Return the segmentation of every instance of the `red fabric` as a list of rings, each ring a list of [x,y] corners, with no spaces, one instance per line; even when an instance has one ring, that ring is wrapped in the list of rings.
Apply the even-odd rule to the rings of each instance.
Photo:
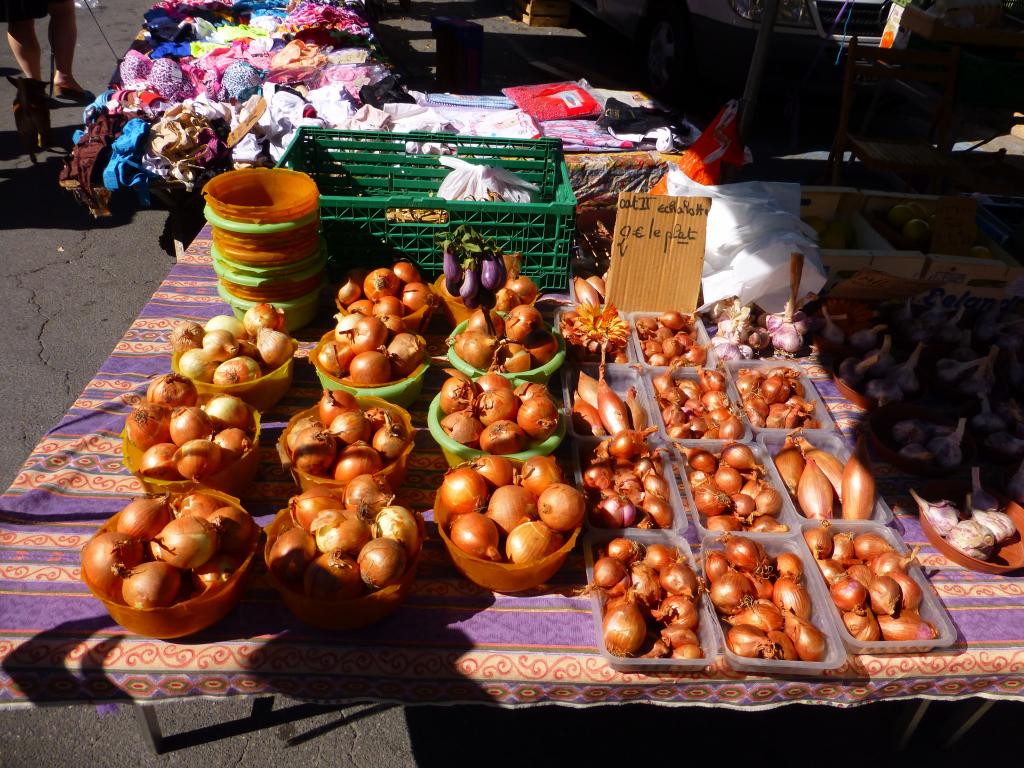
[[[511,100],[521,109],[536,120],[541,121],[587,117],[600,115],[601,106],[588,92],[572,82],[511,87],[503,90],[504,95]]]

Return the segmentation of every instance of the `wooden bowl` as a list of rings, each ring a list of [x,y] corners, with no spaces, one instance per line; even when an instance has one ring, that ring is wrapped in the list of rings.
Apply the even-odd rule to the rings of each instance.
[[[1024,541],[1021,533],[1024,529],[1024,508],[1001,494],[995,493],[1000,502],[1006,504],[1004,511],[1012,520],[1017,529],[1017,535],[997,546],[990,560],[980,560],[967,555],[952,546],[935,530],[924,516],[919,516],[920,525],[929,542],[948,559],[970,570],[993,574],[1006,574],[1024,567]],[[928,483],[919,494],[928,501],[947,499],[960,504],[971,487],[966,481],[946,480]]]
[[[941,468],[934,464],[909,459],[899,454],[899,449],[892,437],[891,430],[895,423],[907,419],[919,419],[939,425],[955,426],[957,420],[939,411],[907,403],[891,403],[874,411],[869,415],[868,424],[872,446],[884,460],[914,475],[930,477],[946,477],[971,465],[976,455],[976,445],[966,429],[961,442],[962,462],[957,468]]]

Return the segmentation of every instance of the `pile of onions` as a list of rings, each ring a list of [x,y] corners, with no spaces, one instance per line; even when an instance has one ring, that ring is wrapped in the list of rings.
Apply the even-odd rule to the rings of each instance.
[[[668,311],[657,317],[634,317],[634,324],[644,361],[650,366],[701,366],[707,362],[707,348],[697,343],[697,321],[696,316],[675,311]]]
[[[783,507],[782,492],[765,479],[765,469],[749,444],[733,442],[714,452],[701,448],[683,448],[688,463],[686,468],[695,507],[707,530],[725,532],[748,531],[760,533],[785,533],[790,529],[778,519]]]
[[[563,548],[568,537],[582,525],[585,508],[584,496],[577,489],[565,483],[562,471],[553,457],[541,456],[529,458],[518,470],[508,458],[487,454],[451,470],[445,476],[439,489],[436,505],[443,509],[446,532],[454,546],[473,557],[498,563],[531,564]]]
[[[808,518],[826,520],[834,517],[853,520],[866,520],[872,517],[876,502],[876,482],[864,456],[863,444],[844,462],[831,452],[816,447],[801,433],[786,436],[782,447],[773,459],[776,467],[800,514]]]
[[[375,474],[385,469],[403,454],[413,439],[413,435],[398,417],[389,410],[375,407],[363,410],[354,396],[343,390],[325,390],[318,405],[316,416],[306,416],[292,425],[285,439],[285,446],[293,466],[297,469],[318,477],[328,478],[343,484],[362,474]]]
[[[596,552],[593,580],[587,589],[604,595],[602,607],[603,643],[610,654],[621,657],[697,659],[704,657],[698,636],[701,610],[699,597],[702,586],[691,566],[676,548],[658,542],[645,546],[633,540],[621,537],[612,540]]]
[[[735,411],[727,389],[726,379],[721,372],[698,367],[697,378],[674,378],[671,369],[651,377],[655,396],[667,434],[674,439],[741,439],[746,429]]]
[[[469,318],[463,330],[449,340],[457,356],[475,369],[511,373],[522,373],[539,367],[551,361],[558,352],[558,342],[538,310],[529,304],[521,304],[500,315],[496,310],[477,309]]]
[[[450,376],[442,386],[440,396],[440,410],[444,414],[439,426],[451,439],[468,447],[481,450],[488,454],[505,455],[518,453],[546,440],[557,430],[561,416],[559,410],[546,385],[529,383],[514,388],[510,380],[495,372],[486,374],[475,381],[454,369],[448,369]]]
[[[328,333],[311,356],[316,367],[321,371],[352,386],[363,387],[379,386],[406,378],[414,373],[422,364],[426,356],[426,346],[422,337],[406,331],[402,317],[397,314],[363,314],[356,303],[351,313],[336,315],[337,323],[333,334]]]
[[[172,481],[186,480],[203,481],[227,469],[252,450],[255,438],[255,425],[252,409],[241,399],[232,395],[220,394],[200,398],[192,381],[180,375],[172,373],[156,377],[147,388],[146,400],[133,408],[126,421],[126,432],[129,441],[144,453],[135,472],[148,479]]]
[[[602,367],[598,380],[581,370],[573,396],[572,411],[573,426],[576,433],[581,435],[600,436],[614,435],[623,430],[646,430],[650,422],[644,406],[640,404],[636,388],[632,387],[628,390],[624,401],[606,382]]]
[[[931,640],[938,636],[934,626],[920,616],[919,611],[923,595],[921,586],[905,569],[916,560],[917,547],[905,556],[898,554],[884,537],[871,531],[858,534],[833,532],[825,520],[821,526],[805,529],[803,535],[829,587],[831,598],[840,611],[845,629],[855,639],[863,642],[886,641]]]
[[[207,493],[197,492],[182,496],[152,495],[135,498],[119,512],[105,530],[92,537],[82,550],[82,572],[88,584],[106,600],[142,610],[167,607],[224,587],[251,554],[261,530],[245,510]]]
[[[736,385],[744,410],[752,426],[758,428],[781,429],[794,429],[798,428],[817,429],[821,426],[815,415],[815,404],[806,398],[806,392],[798,370],[783,365],[769,369],[758,369],[740,368],[736,375]]]
[[[397,261],[391,268],[379,268],[371,270],[363,268],[353,268],[347,273],[345,281],[340,285],[336,295],[338,306],[344,308],[345,312],[364,315],[404,317],[425,308],[432,308],[438,300],[432,289],[422,278],[415,266],[409,261]]]
[[[675,483],[673,472],[657,451],[648,450],[643,433],[626,429],[614,437],[604,440],[591,450],[581,452],[580,457],[589,518],[593,526],[603,528],[618,528],[667,529],[673,526],[675,512],[671,503],[670,483]]]
[[[722,539],[723,549],[705,548],[704,567],[710,599],[723,623],[728,649],[740,657],[810,662],[823,661],[828,651],[828,636],[812,622],[812,600],[804,584],[803,560],[795,553],[784,550],[774,558],[768,555],[762,545],[753,539],[737,535],[727,535]]]
[[[285,329],[285,312],[264,302],[249,308],[241,322],[232,316],[220,315],[213,317],[203,326],[191,321],[180,321],[171,332],[171,344],[174,352],[179,355],[177,366],[180,373],[193,381],[226,386],[254,381],[281,367],[292,358],[296,345]]]
[[[329,601],[348,600],[400,583],[417,558],[422,545],[424,528],[419,514],[394,503],[394,496],[387,484],[367,473],[354,478],[343,491],[318,487],[292,498],[289,503],[291,525],[278,533],[269,544],[267,567],[285,586],[310,598]]]

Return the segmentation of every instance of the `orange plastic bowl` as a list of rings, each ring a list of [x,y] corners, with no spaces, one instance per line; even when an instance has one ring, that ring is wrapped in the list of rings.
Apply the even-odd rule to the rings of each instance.
[[[314,180],[305,173],[282,168],[249,168],[223,173],[214,177],[205,185],[203,193],[207,203],[218,215],[234,221],[261,224],[287,222],[302,218],[317,209],[319,204],[319,192]]]
[[[239,568],[225,583],[211,587],[199,595],[167,607],[146,609],[133,608],[122,602],[113,601],[102,595],[82,570],[82,580],[97,599],[101,601],[112,618],[125,628],[139,635],[159,639],[170,639],[187,636],[209,627],[221,619],[239,602],[245,591],[251,565],[258,550],[261,533],[259,527],[254,525],[254,533],[246,559]],[[225,504],[245,511],[236,497],[203,487],[203,492],[222,500]],[[121,513],[117,513],[109,519],[95,536],[113,529]]]
[[[236,233],[213,226],[212,235],[213,244],[224,257],[240,263],[254,265],[279,265],[300,261],[310,256],[320,247],[319,230],[319,223],[315,221],[309,224],[281,233],[260,235]]]
[[[426,305],[417,310],[402,317],[403,323],[405,330],[411,333],[419,333],[420,329],[425,329],[428,325],[434,310],[440,301],[436,292],[436,285],[426,284],[430,290],[430,299]],[[335,304],[338,309],[340,314],[345,315],[349,314],[349,310],[343,306],[336,296]]]
[[[385,481],[394,491],[400,487],[405,477],[407,461],[414,444],[414,430],[409,412],[396,405],[376,397],[357,397],[356,399],[363,411],[376,406],[387,411],[402,424],[410,438],[406,447],[396,460],[373,475],[376,478]],[[293,416],[279,438],[277,446],[279,456],[284,469],[290,473],[295,483],[304,491],[317,487],[325,487],[343,491],[347,484],[325,477],[314,475],[298,469],[292,464],[290,453],[287,448],[287,439],[296,424],[305,417],[317,417],[318,405],[300,412]]]
[[[488,590],[504,593],[512,593],[533,589],[545,583],[561,568],[576,543],[581,527],[576,528],[558,550],[535,562],[522,564],[492,562],[471,556],[456,546],[449,537],[447,530],[450,515],[449,510],[442,504],[439,493],[435,496],[434,517],[441,538],[457,570],[474,583]],[[522,462],[513,462],[519,467]]]
[[[272,303],[281,302],[296,299],[307,294],[317,288],[323,281],[324,277],[322,272],[300,281],[292,281],[285,279],[266,283],[257,287],[242,285],[228,280],[223,277],[219,278],[221,283],[228,292],[237,298],[249,301]]]
[[[394,612],[404,601],[412,589],[425,535],[425,526],[419,512],[414,512],[421,531],[421,547],[409,565],[400,582],[357,598],[346,600],[325,600],[311,598],[280,580],[268,568],[266,576],[291,612],[304,623],[326,630],[348,630],[361,628],[377,622]],[[289,510],[281,510],[265,530],[266,538],[264,556],[267,561],[273,545],[279,535],[295,526]],[[301,583],[296,586],[301,590]]]

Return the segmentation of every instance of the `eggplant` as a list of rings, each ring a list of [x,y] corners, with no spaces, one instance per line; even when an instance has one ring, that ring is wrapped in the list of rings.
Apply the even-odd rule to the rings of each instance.
[[[445,285],[446,289],[450,295],[454,296],[458,294],[463,277],[463,269],[454,253],[450,247],[445,247],[443,254],[443,272],[445,279]]]
[[[481,283],[483,287],[489,290],[496,290],[499,286],[498,280],[499,276],[499,269],[496,261],[492,254],[489,254],[484,257],[481,268]]]
[[[465,270],[462,283],[458,292],[464,303],[469,308],[474,308],[478,305],[477,296],[480,286],[480,270],[479,265],[475,267]]]

